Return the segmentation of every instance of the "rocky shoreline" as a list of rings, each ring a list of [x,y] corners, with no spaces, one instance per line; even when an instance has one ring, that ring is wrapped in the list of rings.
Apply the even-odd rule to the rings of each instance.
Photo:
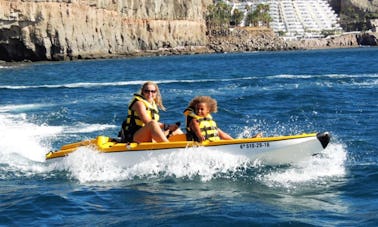
[[[355,48],[363,46],[378,46],[378,33],[366,33],[360,32],[345,34],[324,38],[317,38],[294,40],[285,40],[269,30],[233,29],[228,36],[208,36],[209,41],[207,45],[199,45],[191,46],[191,45],[171,47],[164,47],[153,50],[141,50],[129,53],[121,54],[105,54],[101,53],[88,55],[81,58],[72,58],[69,60],[98,59],[106,59],[128,57],[157,56],[184,55],[201,54],[224,53],[252,52],[257,51],[281,51],[300,50],[323,49],[348,48]],[[29,59],[25,59],[21,61],[0,61],[0,65],[8,65],[12,62],[14,63],[27,62],[33,62]]]
[[[144,0],[128,0],[112,1],[98,0],[96,4],[88,0],[42,0],[31,0],[27,1],[19,0],[0,0],[0,65],[5,62],[52,61],[91,59],[143,56],[176,55],[188,54],[265,51],[299,50],[333,48],[350,48],[362,46],[378,46],[378,33],[359,32],[324,38],[293,40],[286,40],[267,28],[238,27],[217,32],[208,32],[206,26],[203,15],[207,7],[213,1],[207,0],[156,0],[153,5]]]
[[[220,53],[255,52],[253,51],[281,51],[300,50],[323,49],[348,48],[355,48],[363,46],[378,46],[378,33],[366,32],[359,32],[349,33],[323,38],[312,38],[296,40],[286,40],[283,38],[278,36],[272,31],[268,29],[253,29],[237,28],[232,30],[226,35],[208,36],[209,41],[207,45],[203,46],[181,46],[170,48],[161,48],[154,50],[143,51],[130,54],[127,56],[155,56],[199,54]]]

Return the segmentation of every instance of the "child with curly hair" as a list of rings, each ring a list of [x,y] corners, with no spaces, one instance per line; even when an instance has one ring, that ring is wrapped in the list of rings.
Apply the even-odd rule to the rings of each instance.
[[[218,128],[216,122],[212,119],[211,113],[217,112],[217,101],[208,96],[198,96],[190,101],[188,108],[185,109],[184,114],[186,118],[187,140],[192,140],[200,142],[207,140],[212,141],[217,141],[222,139],[227,140],[233,139],[232,137]]]

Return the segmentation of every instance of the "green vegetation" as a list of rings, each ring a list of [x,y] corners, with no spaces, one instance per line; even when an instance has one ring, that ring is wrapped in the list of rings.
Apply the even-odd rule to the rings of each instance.
[[[206,24],[210,31],[211,30],[215,29],[217,30],[221,29],[221,30],[229,27],[231,19],[231,6],[228,5],[224,2],[219,2],[214,5],[212,5],[208,6],[206,18]]]
[[[323,30],[321,33],[322,36],[324,37],[333,36],[331,35],[336,35],[336,31],[334,30]]]
[[[221,1],[209,6],[207,10],[206,19],[206,24],[209,31],[223,31],[227,30],[231,26],[238,26],[242,21],[244,17],[243,12],[236,9],[232,12],[232,7]],[[245,24],[249,26],[256,26],[254,27],[264,26],[269,27],[269,24],[272,20],[269,14],[269,5],[263,4],[259,4],[253,12],[249,7],[245,10],[249,11],[246,19]]]
[[[278,35],[281,36],[283,36],[287,33],[283,31],[282,31],[278,31]]]
[[[233,14],[231,16],[231,25],[237,26],[238,25],[241,23],[244,17],[244,16],[243,12],[242,12],[237,9],[236,8],[233,12]]]
[[[265,4],[258,4],[255,10],[247,14],[246,23],[244,24],[248,25],[252,25],[255,27],[264,26],[269,27],[269,25],[272,20],[272,19],[269,14],[269,5]]]

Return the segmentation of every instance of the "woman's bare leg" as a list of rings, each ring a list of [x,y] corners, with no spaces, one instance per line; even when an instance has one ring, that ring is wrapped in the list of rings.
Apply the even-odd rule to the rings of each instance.
[[[150,142],[153,140],[157,142],[168,142],[168,140],[161,129],[157,121],[151,121],[150,122],[136,132],[133,137],[134,141],[139,142]]]

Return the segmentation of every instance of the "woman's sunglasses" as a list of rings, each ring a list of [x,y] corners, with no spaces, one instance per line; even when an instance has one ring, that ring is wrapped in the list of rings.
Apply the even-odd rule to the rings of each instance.
[[[147,93],[156,93],[156,90],[151,90],[145,89],[144,92]]]

